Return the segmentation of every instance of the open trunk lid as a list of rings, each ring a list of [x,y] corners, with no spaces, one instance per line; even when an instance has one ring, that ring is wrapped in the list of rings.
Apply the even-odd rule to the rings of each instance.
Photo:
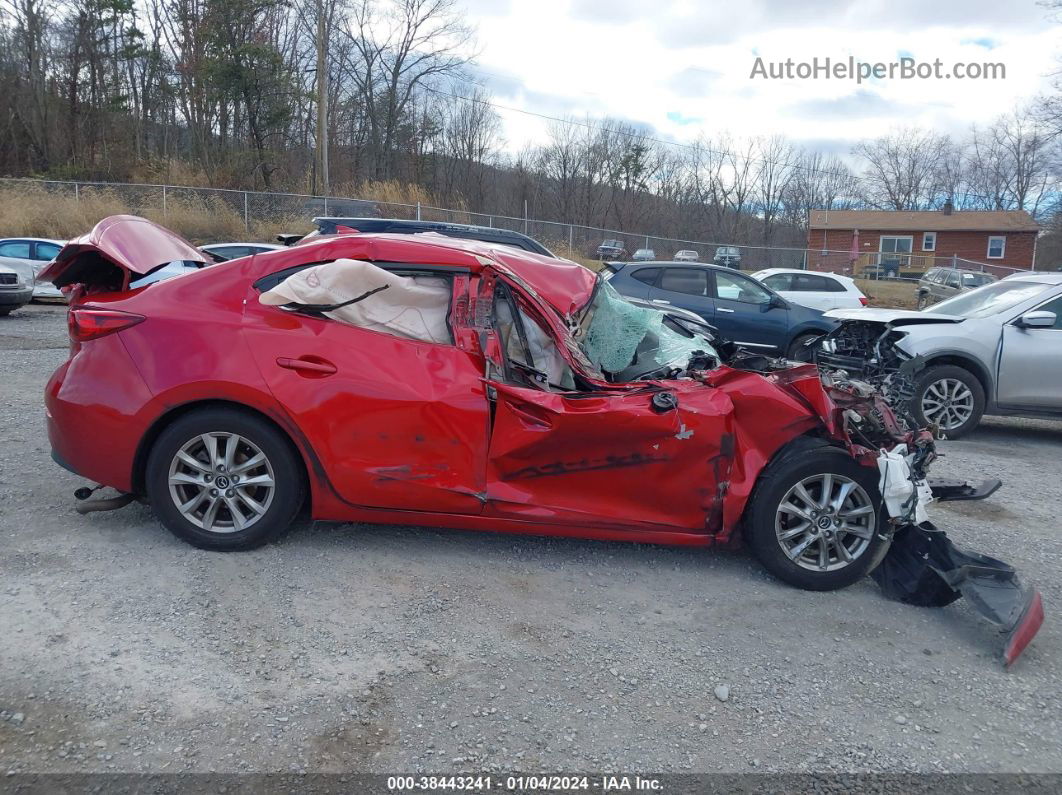
[[[54,260],[38,274],[38,280],[50,282],[60,288],[81,284],[86,293],[129,290],[131,281],[151,273],[168,264],[176,262],[202,265],[208,262],[207,256],[175,233],[147,219],[130,215],[115,215],[103,219],[88,233],[67,243]]]

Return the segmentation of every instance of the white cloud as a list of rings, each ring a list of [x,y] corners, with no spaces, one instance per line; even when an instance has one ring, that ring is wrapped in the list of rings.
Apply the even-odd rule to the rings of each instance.
[[[499,103],[549,115],[612,116],[637,121],[665,137],[681,141],[726,131],[741,135],[782,133],[804,142],[850,141],[883,133],[888,127],[915,124],[959,134],[974,123],[982,123],[1045,90],[1062,54],[1062,25],[1051,23],[1035,0],[935,0],[803,0],[743,0],[738,3],[628,0],[513,0],[503,12],[469,16],[479,27],[481,78],[499,89]],[[894,61],[904,52],[921,61],[1004,63],[1006,80],[882,80],[862,83],[824,79],[781,81],[749,80],[756,53],[768,61],[855,58],[862,61]],[[507,139],[514,150],[543,138],[547,123],[517,113],[503,112]]]

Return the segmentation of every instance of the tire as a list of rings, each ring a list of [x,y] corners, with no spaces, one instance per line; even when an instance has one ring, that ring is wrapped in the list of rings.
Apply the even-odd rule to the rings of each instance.
[[[162,524],[180,539],[202,549],[229,551],[254,549],[277,539],[291,526],[305,498],[305,478],[301,463],[288,439],[270,423],[249,414],[231,408],[208,408],[182,416],[161,433],[152,447],[146,464],[145,481],[149,501]],[[226,456],[232,446],[232,457]]]
[[[745,539],[751,550],[767,571],[786,583],[805,590],[828,591],[846,587],[865,577],[882,561],[892,541],[882,532],[888,524],[878,486],[878,471],[857,463],[845,450],[801,439],[790,451],[771,463],[761,476],[751,497],[744,527]],[[822,513],[822,489],[829,483],[831,503]],[[810,501],[798,496],[801,485]],[[826,568],[822,568],[824,545]]]
[[[820,333],[806,333],[796,337],[790,345],[787,351],[787,358],[793,361],[808,362],[812,361],[812,357],[811,353],[805,346],[812,341],[819,338],[824,335]]]
[[[983,387],[975,375],[965,368],[954,365],[929,366],[916,381],[911,407],[912,413],[921,427],[936,425],[951,439],[961,438],[976,428],[982,418],[985,407],[985,396]],[[943,401],[945,406],[939,410],[935,404]],[[941,401],[941,395],[949,395],[947,399]],[[963,385],[957,388],[956,383]]]
[[[923,292],[919,292],[917,299],[917,309],[920,311],[926,308],[929,304],[929,298],[928,294]]]
[[[19,307],[7,306],[5,307],[0,307],[0,317],[9,315],[9,314]]]

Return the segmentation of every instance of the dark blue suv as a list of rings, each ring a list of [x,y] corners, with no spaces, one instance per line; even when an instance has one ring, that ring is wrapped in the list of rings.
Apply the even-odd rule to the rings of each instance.
[[[821,311],[793,304],[749,276],[728,268],[688,263],[662,262],[612,263],[605,263],[610,284],[622,295],[648,301],[661,307],[674,306],[694,312],[717,329],[724,338],[751,349],[801,360],[810,359],[805,349],[808,343],[835,328],[837,321],[824,317]]]

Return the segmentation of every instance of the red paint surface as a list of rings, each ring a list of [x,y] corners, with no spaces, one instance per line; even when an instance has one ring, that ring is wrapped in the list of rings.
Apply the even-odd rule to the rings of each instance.
[[[242,405],[273,420],[299,449],[309,477],[313,516],[318,519],[421,524],[475,529],[703,545],[727,541],[740,522],[757,477],[777,451],[796,437],[812,432],[848,444],[837,424],[842,407],[825,392],[812,366],[768,376],[722,367],[694,380],[608,384],[583,373],[593,389],[579,393],[549,393],[484,379],[488,357],[498,355],[497,339],[488,325],[492,284],[507,280],[523,306],[563,343],[566,316],[587,302],[595,276],[578,265],[472,242],[389,235],[339,236],[214,266],[131,292],[104,294],[76,292],[75,305],[135,313],[147,319],[121,331],[72,346],[71,359],[57,370],[46,388],[50,438],[58,458],[85,477],[129,492],[141,481],[144,453],[154,434],[177,412],[210,400]],[[463,269],[453,275],[452,345],[416,342],[259,304],[255,280],[287,268],[341,257]],[[652,395],[671,391],[678,407],[664,412],[653,410]],[[124,256],[131,262],[147,262],[153,257],[126,240]]]

